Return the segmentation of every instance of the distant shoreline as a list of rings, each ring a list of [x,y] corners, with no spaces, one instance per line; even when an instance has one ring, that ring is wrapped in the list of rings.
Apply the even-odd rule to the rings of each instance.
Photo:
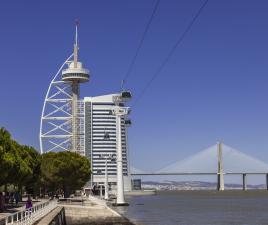
[[[143,181],[142,184],[142,188],[145,189],[155,189],[159,191],[160,190],[216,190],[217,184],[216,182],[212,182],[192,181],[166,181],[162,182],[148,181]],[[225,189],[228,190],[242,190],[243,186],[242,184],[238,184],[226,183],[225,185]],[[266,190],[266,185],[264,184],[260,184],[254,185],[248,184],[247,186],[247,190]]]

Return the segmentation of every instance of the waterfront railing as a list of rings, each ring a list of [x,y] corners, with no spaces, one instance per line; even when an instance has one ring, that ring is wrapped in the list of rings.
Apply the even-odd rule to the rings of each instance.
[[[34,205],[34,206],[28,209],[23,210],[9,215],[5,217],[0,220],[0,225],[30,225],[34,223],[43,217],[57,207],[57,201],[55,200],[51,200],[53,201],[48,201]]]

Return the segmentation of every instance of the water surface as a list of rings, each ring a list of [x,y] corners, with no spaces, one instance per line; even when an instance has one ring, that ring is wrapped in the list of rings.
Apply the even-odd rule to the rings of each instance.
[[[213,225],[263,225],[268,224],[268,191],[226,191],[222,192],[212,191],[160,191],[154,196],[139,196],[127,197],[127,200],[130,205],[129,207],[120,207],[114,208],[119,212],[136,224],[141,225]]]

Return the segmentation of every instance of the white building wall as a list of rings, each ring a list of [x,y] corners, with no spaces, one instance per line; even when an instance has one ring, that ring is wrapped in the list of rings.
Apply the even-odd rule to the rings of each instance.
[[[84,98],[85,110],[85,149],[86,155],[91,161],[92,171],[91,184],[103,184],[105,177],[105,159],[100,158],[100,154],[112,154],[116,156],[116,121],[115,116],[111,115],[111,111],[115,106],[113,102],[113,96],[118,94],[112,94],[108,95],[93,97],[88,97]],[[122,126],[121,128],[122,142],[124,184],[125,190],[130,190],[131,184],[128,168],[127,141],[126,132],[125,119],[122,118]],[[108,160],[108,176],[109,182],[112,186],[116,184],[116,177],[117,171],[116,164],[116,160],[112,161]],[[109,139],[107,140],[104,139],[104,134],[109,133]]]

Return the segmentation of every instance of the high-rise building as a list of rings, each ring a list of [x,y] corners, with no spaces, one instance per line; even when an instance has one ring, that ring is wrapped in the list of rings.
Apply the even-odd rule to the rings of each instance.
[[[116,117],[112,114],[112,110],[116,107],[114,100],[114,98],[121,95],[121,93],[117,94],[112,94],[100,96],[92,97],[84,97],[85,117],[85,153],[87,157],[91,159],[92,167],[92,173],[91,180],[92,184],[103,184],[105,177],[105,159],[101,157],[104,154],[112,156],[107,163],[109,182],[110,185],[116,185],[116,176],[117,172],[116,163]],[[127,129],[130,124],[130,120],[126,118],[121,118],[121,132],[123,165],[124,185],[125,190],[130,189],[130,182],[128,157],[128,136]],[[122,106],[125,104],[121,101],[120,106]]]

